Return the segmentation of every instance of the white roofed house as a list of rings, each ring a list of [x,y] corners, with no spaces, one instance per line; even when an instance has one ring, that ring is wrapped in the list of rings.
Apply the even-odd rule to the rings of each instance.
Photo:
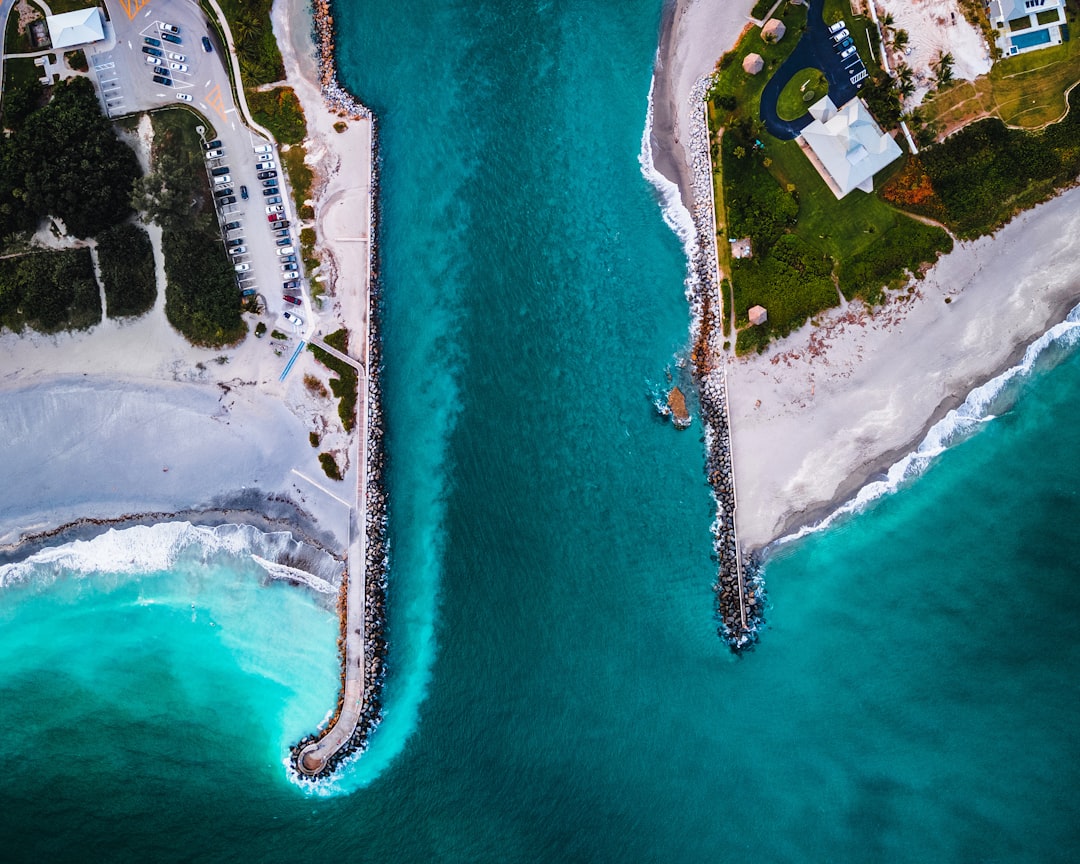
[[[873,192],[873,176],[903,154],[901,149],[890,135],[883,133],[863,102],[857,97],[838,109],[827,95],[810,107],[809,112],[814,119],[802,132],[797,141],[836,197],[841,199],[854,189]]]
[[[45,17],[53,49],[63,49],[93,43],[105,39],[104,27],[100,10],[97,6]]]
[[[1065,0],[989,0],[987,10],[990,21],[997,35],[996,43],[1004,55],[1009,56],[1063,43],[1065,20]]]

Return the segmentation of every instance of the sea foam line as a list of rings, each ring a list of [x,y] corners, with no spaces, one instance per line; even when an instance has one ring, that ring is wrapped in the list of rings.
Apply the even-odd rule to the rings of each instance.
[[[1047,330],[1026,349],[1020,361],[997,376],[972,389],[961,405],[951,410],[939,421],[931,427],[916,449],[889,467],[885,479],[868,482],[852,498],[822,520],[776,540],[769,546],[777,547],[826,529],[839,519],[864,510],[874,501],[898,490],[906,482],[923,474],[936,458],[952,446],[968,438],[978,427],[995,419],[998,415],[991,412],[995,402],[1012,382],[1029,377],[1040,356],[1051,346],[1072,349],[1080,340],[1080,304],[1071,310],[1066,319]]]
[[[683,203],[678,185],[667,178],[655,167],[652,146],[652,136],[654,116],[654,92],[656,80],[655,73],[651,80],[647,103],[646,120],[638,159],[642,174],[658,194],[662,217],[668,226],[682,242],[688,260],[692,257],[696,236],[695,227],[692,216]]]

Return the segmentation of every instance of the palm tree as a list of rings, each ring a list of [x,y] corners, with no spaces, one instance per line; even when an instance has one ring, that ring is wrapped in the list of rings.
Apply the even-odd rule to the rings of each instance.
[[[950,83],[953,79],[953,72],[954,58],[951,53],[942,51],[938,58],[930,64],[935,73],[936,78],[936,82],[939,88],[944,85]]]
[[[909,41],[909,35],[907,31],[903,29],[899,29],[894,32],[892,39],[893,48],[898,51],[902,51]]]

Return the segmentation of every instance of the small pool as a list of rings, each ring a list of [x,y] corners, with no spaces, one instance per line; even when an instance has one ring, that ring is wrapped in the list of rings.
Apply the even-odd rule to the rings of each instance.
[[[1024,33],[1010,36],[1010,40],[1013,45],[1022,50],[1049,43],[1051,40],[1051,35],[1049,29],[1040,30],[1028,33]]]

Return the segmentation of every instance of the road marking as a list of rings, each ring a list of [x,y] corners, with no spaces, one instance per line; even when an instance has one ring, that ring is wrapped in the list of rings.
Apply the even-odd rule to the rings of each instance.
[[[220,85],[216,85],[206,98],[207,102],[215,111],[218,114],[222,121],[226,121],[227,119],[224,109],[224,100],[221,91]]]

